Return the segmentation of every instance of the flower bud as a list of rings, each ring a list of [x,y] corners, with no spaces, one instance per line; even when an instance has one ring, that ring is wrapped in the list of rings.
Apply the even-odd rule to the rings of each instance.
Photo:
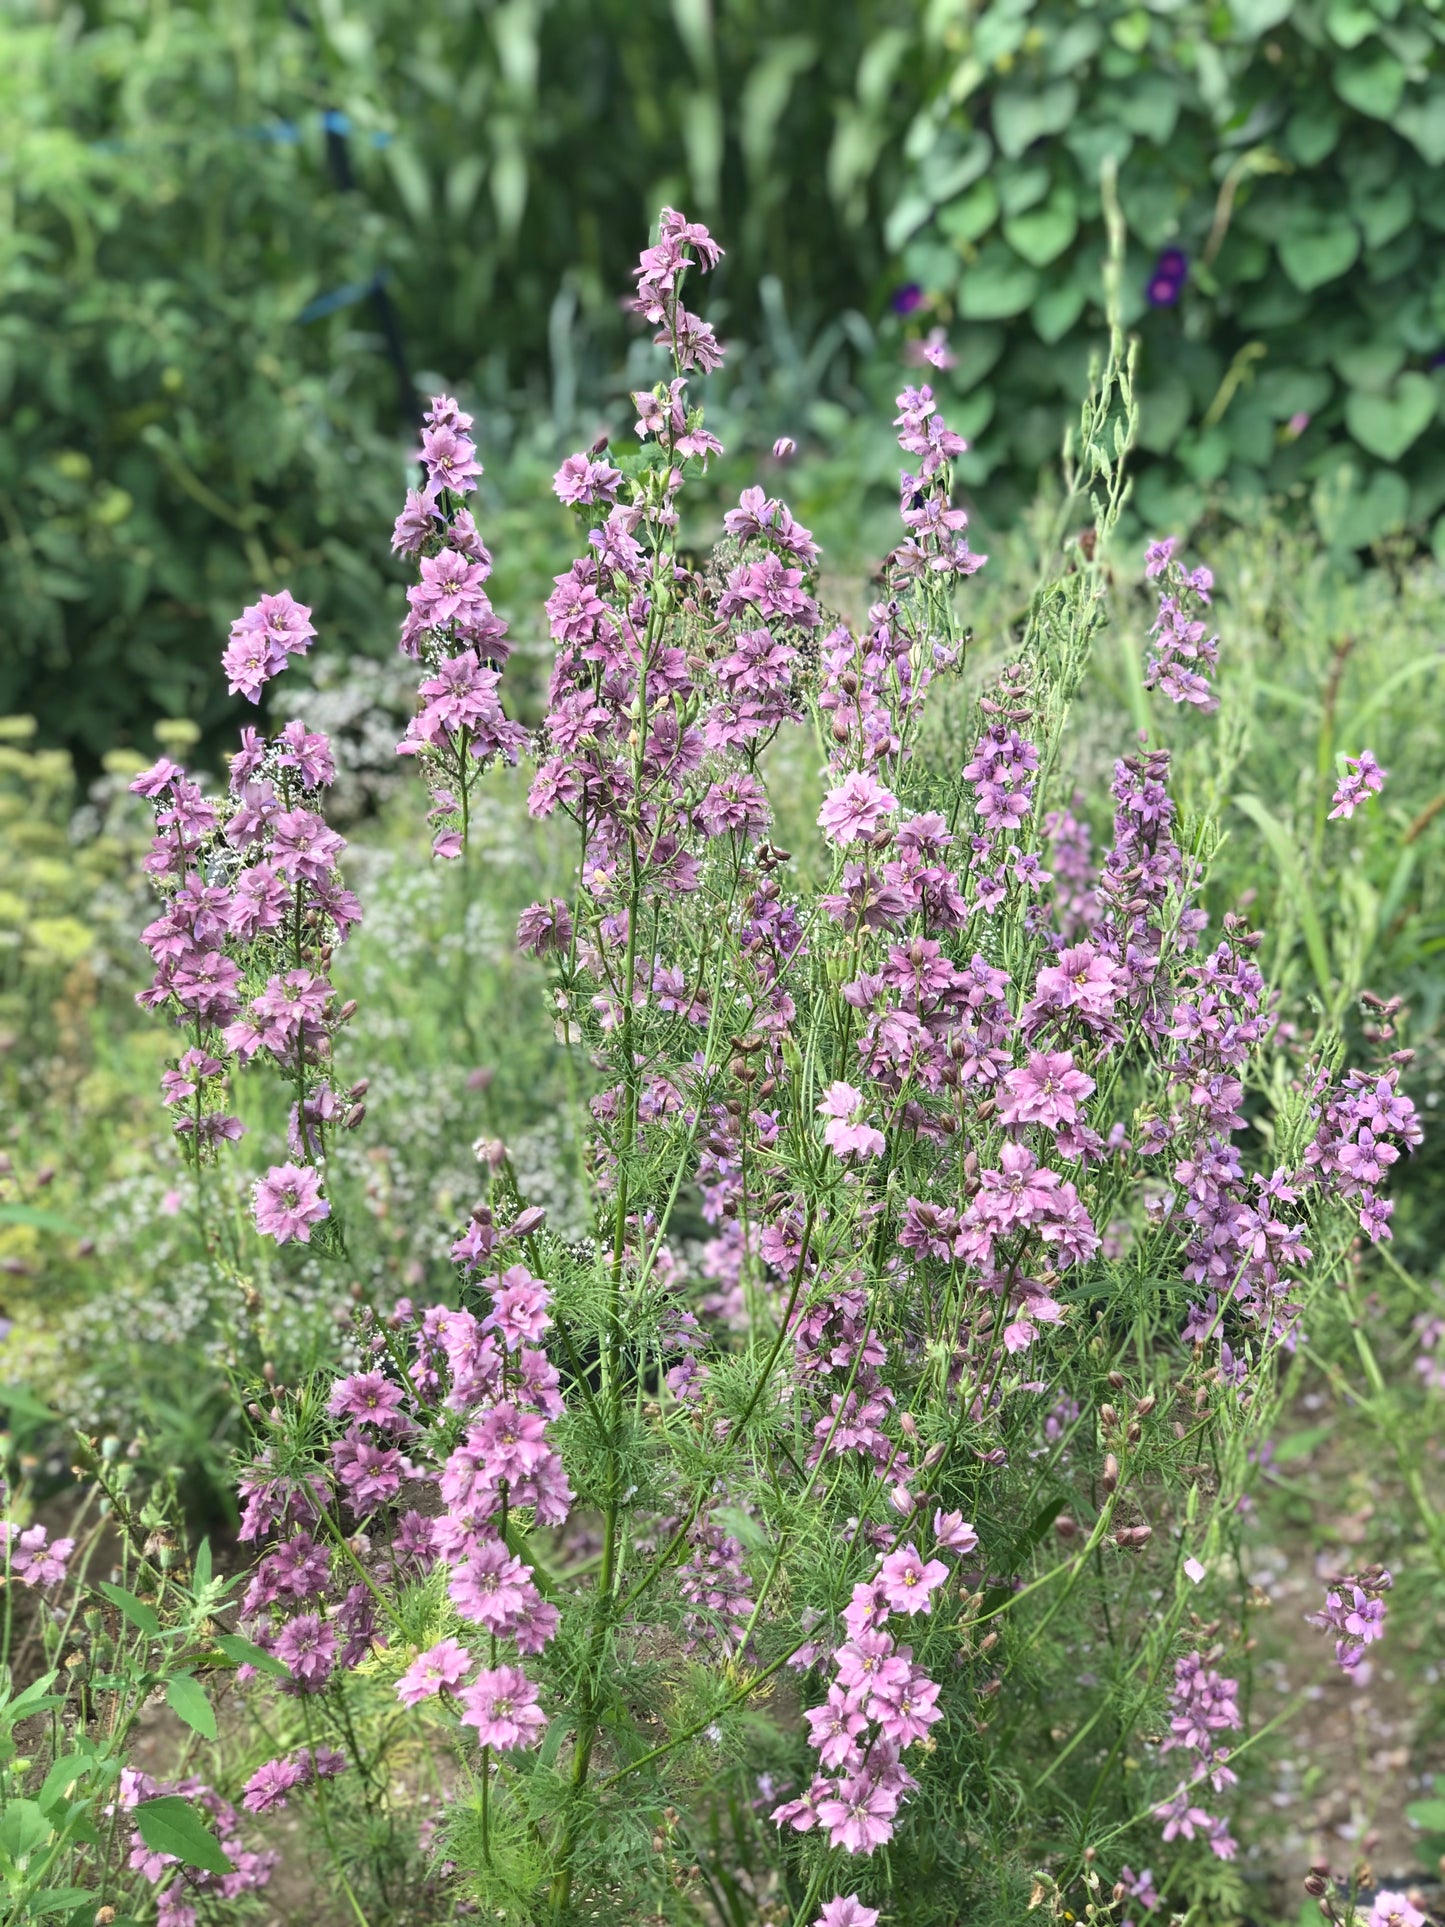
[[[1109,1453],[1105,1457],[1101,1482],[1106,1492],[1111,1494],[1116,1490],[1119,1480],[1119,1463],[1114,1453]]]
[[[347,1000],[340,1008],[335,1019],[338,1024],[343,1024],[349,1021],[355,1014],[358,1008],[357,1000],[353,998]]]

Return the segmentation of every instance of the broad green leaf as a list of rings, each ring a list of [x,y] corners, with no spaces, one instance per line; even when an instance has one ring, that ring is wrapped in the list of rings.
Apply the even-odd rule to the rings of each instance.
[[[1373,33],[1378,23],[1378,13],[1366,0],[1331,0],[1325,23],[1330,38],[1339,46],[1347,50],[1357,47]]]
[[[993,132],[1002,152],[1009,158],[1018,158],[1035,141],[1045,136],[1062,132],[1074,117],[1078,102],[1078,92],[1073,80],[1059,80],[1040,87],[1026,89],[1003,88],[995,95],[993,105]]]
[[[12,1724],[41,1709],[51,1686],[59,1675],[57,1669],[52,1669],[29,1685],[2,1709],[5,1723]]]
[[[176,1674],[169,1680],[166,1693],[167,1704],[185,1724],[205,1738],[213,1741],[218,1737],[214,1713],[203,1687],[189,1674]]]
[[[1361,226],[1367,248],[1374,249],[1382,248],[1408,227],[1414,212],[1414,195],[1408,181],[1398,178],[1381,193],[1372,196],[1364,194],[1352,195],[1350,205],[1352,213]]]
[[[1422,434],[1436,413],[1436,388],[1429,376],[1414,370],[1401,375],[1390,391],[1382,393],[1354,390],[1346,397],[1345,420],[1351,434],[1364,449],[1388,463],[1395,463]]]
[[[89,1773],[94,1764],[93,1756],[77,1753],[63,1756],[52,1763],[37,1797],[41,1807],[48,1811],[55,1804],[64,1800],[70,1788]]]
[[[1000,244],[995,243],[986,248],[976,263],[964,267],[960,278],[958,299],[959,311],[966,319],[989,320],[1009,318],[1022,312],[1031,304],[1039,290],[1038,272]]]
[[[1278,249],[1281,263],[1290,281],[1302,292],[1310,292],[1345,273],[1354,263],[1360,252],[1360,233],[1352,221],[1342,215],[1312,226],[1295,228],[1280,239]]]
[[[31,1897],[27,1903],[28,1917],[39,1917],[76,1908],[84,1904],[87,1910],[83,1918],[88,1921],[93,1918],[98,1896],[93,1891],[75,1887],[42,1890]]]
[[[237,1665],[251,1665],[256,1671],[284,1679],[291,1678],[290,1670],[282,1661],[244,1637],[231,1633],[216,1636],[215,1645]]]
[[[212,1577],[213,1563],[209,1539],[203,1539],[196,1553],[193,1565],[193,1590],[198,1594],[209,1586]]]
[[[1417,1827],[1432,1833],[1445,1833],[1445,1797],[1436,1797],[1407,1804],[1404,1810],[1406,1818]]]
[[[1078,229],[1078,214],[1076,197],[1070,187],[1062,184],[1053,191],[1042,205],[1005,220],[1003,226],[1004,236],[1015,252],[1035,268],[1046,267],[1061,255],[1073,241]]]
[[[1332,969],[1323,927],[1294,842],[1285,828],[1258,797],[1246,794],[1235,797],[1234,803],[1261,831],[1272,854],[1291,905],[1299,919],[1300,926],[1322,996],[1328,1005],[1332,988]]]
[[[1034,328],[1041,340],[1050,345],[1062,339],[1075,324],[1086,302],[1087,290],[1084,280],[1077,275],[1057,286],[1045,289],[1035,300],[1029,311]]]
[[[1392,116],[1392,125],[1397,132],[1410,141],[1426,162],[1434,169],[1445,165],[1445,86],[1437,82],[1423,96],[1409,100]]]
[[[1282,23],[1291,12],[1296,0],[1229,0],[1229,12],[1238,34],[1248,38],[1260,37]]]
[[[941,210],[938,219],[939,228],[950,240],[967,244],[977,241],[993,226],[998,217],[1000,205],[998,191],[992,179],[986,177],[975,184]]]
[[[1313,168],[1333,152],[1340,138],[1343,124],[1341,114],[1325,101],[1315,101],[1297,110],[1288,121],[1285,136],[1285,145],[1290,156],[1302,167]]]
[[[184,1864],[221,1875],[233,1871],[230,1863],[200,1810],[179,1795],[164,1795],[139,1803],[133,1810],[136,1825],[146,1845],[156,1852],[172,1854]]]
[[[1327,1423],[1305,1428],[1288,1436],[1276,1445],[1273,1454],[1273,1463],[1288,1464],[1307,1457],[1332,1435],[1333,1424]]]
[[[1336,62],[1334,70],[1334,88],[1339,97],[1362,114],[1375,119],[1389,120],[1401,104],[1405,81],[1404,68],[1394,56],[1382,48],[1365,56],[1356,54]]]
[[[13,1798],[6,1803],[0,1815],[0,1849],[18,1864],[50,1838],[52,1826],[36,1800],[25,1798]]]
[[[97,1590],[113,1604],[132,1625],[149,1638],[160,1637],[161,1624],[154,1610],[131,1593],[117,1585],[107,1582],[99,1582]]]
[[[1338,349],[1330,359],[1349,388],[1372,392],[1386,391],[1404,364],[1405,349],[1400,343],[1380,337]]]

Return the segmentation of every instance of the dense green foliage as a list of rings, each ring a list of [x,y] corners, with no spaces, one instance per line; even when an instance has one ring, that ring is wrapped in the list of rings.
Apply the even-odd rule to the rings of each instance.
[[[383,655],[391,646],[384,534],[402,456],[410,375],[460,387],[483,414],[491,486],[538,482],[560,439],[605,419],[625,437],[627,326],[612,294],[660,197],[719,220],[730,240],[711,310],[722,331],[753,343],[710,398],[741,442],[804,432],[875,482],[891,482],[886,450],[860,445],[854,381],[887,394],[904,336],[945,324],[959,356],[951,402],[978,444],[966,470],[985,524],[1006,526],[1052,461],[1101,327],[1099,164],[1114,154],[1131,240],[1125,311],[1142,336],[1139,511],[1155,525],[1193,520],[1212,491],[1244,508],[1264,490],[1297,492],[1331,546],[1348,551],[1440,515],[1445,463],[1435,444],[1445,326],[1437,168],[1445,116],[1440,14],[1424,1],[1235,0],[1232,6],[875,0],[841,9],[819,0],[517,0],[362,8],[95,0],[62,13],[32,0],[0,21],[0,709],[24,709],[91,762],[159,714],[222,720],[205,664],[241,605],[285,580],[345,646]],[[1192,257],[1178,306],[1148,309],[1144,289],[1163,247]],[[917,281],[926,305],[899,322],[887,299],[901,281]]]
[[[937,0],[927,9],[920,63],[930,97],[907,134],[911,181],[888,217],[887,238],[953,331],[977,442],[972,479],[1028,499],[1041,466],[1051,462],[1101,322],[1099,166],[1114,158],[1131,242],[1125,320],[1141,332],[1141,446],[1159,460],[1140,469],[1139,507],[1161,526],[1191,520],[1216,482],[1235,503],[1289,490],[1306,497],[1328,542],[1357,549],[1408,523],[1424,525],[1445,505],[1445,456],[1430,429],[1445,398],[1438,367],[1445,337],[1439,170],[1445,159],[1445,19],[1434,0],[1149,0],[1081,6],[1074,0]],[[1189,277],[1174,299],[1151,308],[1147,291],[1164,250],[1184,253]]]

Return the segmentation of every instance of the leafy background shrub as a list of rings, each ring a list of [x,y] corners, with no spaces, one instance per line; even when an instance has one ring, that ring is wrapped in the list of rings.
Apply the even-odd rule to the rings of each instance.
[[[1051,463],[1102,327],[1100,160],[1114,155],[1131,239],[1125,317],[1142,335],[1139,516],[1159,527],[1284,491],[1344,555],[1395,531],[1438,528],[1445,478],[1437,433],[1445,311],[1437,169],[1445,120],[1440,15],[1421,0],[1236,0],[1234,5],[874,0],[840,9],[819,0],[503,0],[479,5],[289,8],[274,0],[153,9],[135,0],[95,0],[60,17],[33,0],[0,21],[5,211],[0,227],[0,578],[5,606],[0,708],[35,712],[43,741],[74,747],[88,764],[159,715],[189,715],[214,731],[227,708],[204,672],[216,636],[246,600],[286,579],[346,646],[384,655],[398,590],[382,542],[417,383],[464,385],[484,414],[484,451],[506,501],[526,492],[579,424],[631,435],[622,394],[628,333],[613,291],[659,199],[683,200],[728,232],[715,318],[753,348],[711,386],[710,405],[740,446],[800,432],[837,465],[812,512],[892,488],[891,454],[869,411],[888,399],[903,339],[944,324],[958,353],[953,406],[977,445],[964,470],[985,527],[1007,526]],[[1176,306],[1151,310],[1145,291],[1165,248],[1190,257]],[[555,564],[550,523],[529,518],[537,575]],[[924,305],[900,319],[889,298],[911,284]]]
[[[1052,456],[1100,324],[1100,161],[1113,157],[1130,238],[1125,319],[1140,334],[1141,464],[1136,498],[1142,516],[1162,526],[1195,520],[1217,483],[1234,510],[1269,493],[1301,497],[1331,547],[1358,549],[1399,528],[1428,525],[1445,504],[1445,460],[1436,423],[1445,399],[1445,279],[1439,170],[1445,159],[1445,26],[1437,7],[1394,0],[1110,0],[1083,8],[1068,0],[938,0],[925,11],[918,68],[929,92],[904,141],[910,178],[884,229],[910,277],[951,320],[976,443],[970,479],[1025,500]],[[1185,256],[1188,272],[1157,273],[1171,249]]]

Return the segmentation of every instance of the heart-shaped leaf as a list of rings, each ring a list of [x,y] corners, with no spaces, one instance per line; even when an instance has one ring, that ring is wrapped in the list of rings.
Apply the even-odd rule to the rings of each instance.
[[[1037,269],[1046,267],[1061,255],[1073,240],[1078,228],[1077,200],[1071,188],[1063,184],[1054,190],[1042,205],[1004,221],[1004,237],[1017,254]]]
[[[1445,165],[1445,86],[1437,84],[1422,97],[1410,100],[1394,115],[1392,123],[1396,131],[1411,142],[1428,164],[1434,167]]]
[[[1036,140],[1046,135],[1060,133],[1072,120],[1078,104],[1078,89],[1071,80],[1061,80],[1039,88],[1000,90],[993,101],[993,131],[1001,151],[1010,158],[1017,158]]]
[[[1345,403],[1345,420],[1351,434],[1362,447],[1385,462],[1395,463],[1419,437],[1435,415],[1436,403],[1435,385],[1426,374],[1408,370],[1386,393],[1352,390]]]
[[[1331,358],[1334,366],[1350,388],[1373,393],[1385,392],[1402,368],[1405,357],[1404,345],[1385,339],[1379,339],[1354,344],[1336,351]]]
[[[1405,74],[1400,62],[1383,48],[1371,54],[1355,54],[1336,63],[1334,71],[1334,89],[1341,99],[1364,115],[1381,120],[1389,119],[1400,105],[1405,83]]]
[[[1351,220],[1341,217],[1333,221],[1297,227],[1282,237],[1278,245],[1280,260],[1289,279],[1301,292],[1310,292],[1345,273],[1357,259],[1360,248],[1360,233]]]
[[[978,320],[1004,319],[1020,313],[1030,305],[1039,290],[1038,272],[996,241],[985,249],[976,263],[963,269],[959,287],[959,309],[964,318]]]

